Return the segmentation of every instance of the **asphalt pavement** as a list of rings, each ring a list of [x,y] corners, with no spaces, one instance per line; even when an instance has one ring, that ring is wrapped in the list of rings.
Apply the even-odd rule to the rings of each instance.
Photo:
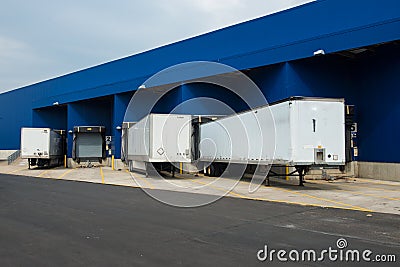
[[[373,213],[349,210],[287,204],[227,197],[207,206],[196,208],[175,208],[159,202],[146,195],[140,188],[125,187],[63,180],[44,179],[4,174],[0,174],[0,266],[256,266],[278,264],[277,256],[271,260],[259,261],[257,255],[262,258],[265,254],[263,250],[267,246],[269,254],[271,250],[300,250],[312,249],[319,252],[330,247],[338,249],[337,239],[343,238],[347,246],[341,250],[349,249],[362,251],[371,250],[370,259],[377,255],[395,255],[397,263],[385,263],[385,266],[397,266],[400,256],[400,215]],[[290,259],[285,265],[321,266],[322,262],[306,261],[296,262]],[[353,264],[339,260],[331,261],[325,257],[324,265],[338,265],[343,266]],[[177,197],[191,193],[165,191],[164,194],[173,194]],[[360,262],[358,266],[365,266],[366,262]]]
[[[229,178],[217,177],[213,178],[201,175],[175,173],[175,179],[166,173],[161,177],[151,175],[147,177],[143,174],[122,169],[113,171],[111,167],[102,166],[87,168],[66,168],[62,167],[50,168],[36,168],[28,169],[27,160],[18,160],[10,165],[0,163],[0,174],[8,174],[33,177],[45,179],[66,180],[132,187],[140,187],[144,189],[151,189],[152,193],[157,194],[165,190],[198,194],[194,200],[189,193],[190,200],[181,197],[173,199],[175,195],[164,196],[164,201],[178,205],[195,206],[197,200],[203,203],[219,197],[226,194],[231,197],[254,200],[310,206],[337,208],[369,212],[387,213],[400,215],[400,182],[386,181],[376,177],[376,179],[369,179],[346,177],[342,177],[332,180],[320,180],[308,179],[303,187],[298,186],[298,178],[289,177],[285,178],[271,178],[271,186],[260,186],[254,193],[249,190],[250,179],[244,179],[237,181]]]

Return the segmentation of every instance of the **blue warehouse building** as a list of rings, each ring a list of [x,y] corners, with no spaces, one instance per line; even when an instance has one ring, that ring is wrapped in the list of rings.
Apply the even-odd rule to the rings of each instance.
[[[301,6],[239,24],[118,60],[0,94],[0,150],[20,148],[20,127],[45,127],[68,130],[80,125],[100,125],[106,127],[106,135],[113,136],[115,158],[121,158],[121,131],[118,126],[122,125],[126,109],[133,94],[150,77],[159,71],[176,64],[193,61],[207,61],[223,63],[242,71],[256,83],[269,102],[293,96],[344,97],[347,103],[355,106],[358,129],[358,159],[360,176],[383,175],[400,178],[400,163],[400,106],[398,102],[400,95],[400,5],[398,0],[319,0]],[[220,90],[194,84],[187,84],[183,83],[162,99],[157,107],[157,112],[168,112],[179,103],[197,96],[211,96],[224,100],[227,94]],[[72,153],[72,135],[68,134],[68,158]],[[236,99],[232,96],[229,104],[234,106]],[[317,50],[323,50],[323,55],[315,56]],[[240,102],[234,108],[240,110]]]

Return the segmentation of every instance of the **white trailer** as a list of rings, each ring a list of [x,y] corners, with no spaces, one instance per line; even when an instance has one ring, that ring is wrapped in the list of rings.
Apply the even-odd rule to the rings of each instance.
[[[220,175],[228,163],[253,165],[258,164],[291,166],[296,168],[300,177],[300,184],[302,184],[304,172],[314,166],[345,166],[345,108],[344,99],[293,97],[287,99],[265,106],[207,123],[200,126],[200,161],[211,163],[207,168],[206,172],[210,175]],[[210,143],[215,144],[210,147]]]
[[[164,163],[170,167],[170,163],[190,163],[192,160],[192,115],[162,114],[149,114],[138,122],[131,124],[128,130],[128,140],[127,144],[128,150],[127,155],[127,159],[130,171],[144,171],[148,173],[149,167],[156,165],[160,166]]]
[[[64,139],[62,131],[56,131],[49,128],[21,128],[21,158],[28,159],[29,169],[31,165],[32,166],[36,165],[40,167],[47,166],[53,166],[62,164],[64,155],[64,143],[65,139]]]

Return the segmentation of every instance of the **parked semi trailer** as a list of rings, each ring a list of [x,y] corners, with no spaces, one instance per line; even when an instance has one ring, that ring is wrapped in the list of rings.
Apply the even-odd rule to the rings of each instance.
[[[345,106],[344,99],[295,97],[291,97],[278,102],[200,125],[200,140],[209,140],[209,142],[200,142],[200,161],[205,162],[205,175],[220,176],[226,169],[229,164],[246,164],[246,171],[254,171],[256,164],[270,166],[290,166],[296,168],[292,174],[298,173],[300,184],[302,186],[304,173],[313,167],[343,167],[345,163]],[[210,143],[215,144],[210,147]]]
[[[122,145],[121,149],[122,157],[128,166],[130,171],[136,171],[148,173],[152,171],[170,171],[173,175],[180,162],[189,168],[196,169],[194,161],[199,158],[199,124],[217,119],[221,115],[204,116],[200,115],[162,114],[149,114],[143,118],[138,122],[123,122]]]
[[[181,162],[190,163],[192,159],[191,149],[192,145],[191,141],[192,129],[191,123],[192,115],[160,114],[149,114],[138,122],[129,127],[127,147],[128,147],[127,158],[130,171],[140,171],[148,173],[153,165],[155,169],[171,168],[169,163],[177,163]]]
[[[29,167],[37,165],[38,167],[51,166],[55,166],[60,165],[64,162],[65,146],[65,136],[64,131],[59,131],[48,128],[21,128],[21,158],[28,159],[28,163]]]

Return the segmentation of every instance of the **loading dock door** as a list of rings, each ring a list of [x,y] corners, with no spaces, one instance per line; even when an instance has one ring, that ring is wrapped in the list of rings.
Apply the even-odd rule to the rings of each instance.
[[[73,148],[72,153],[73,159],[79,163],[81,159],[84,160],[99,160],[99,162],[106,157],[105,148],[106,150],[105,135],[105,126],[74,126]]]
[[[103,156],[103,139],[101,134],[99,133],[79,133],[76,138],[76,154],[77,158],[102,158]]]

